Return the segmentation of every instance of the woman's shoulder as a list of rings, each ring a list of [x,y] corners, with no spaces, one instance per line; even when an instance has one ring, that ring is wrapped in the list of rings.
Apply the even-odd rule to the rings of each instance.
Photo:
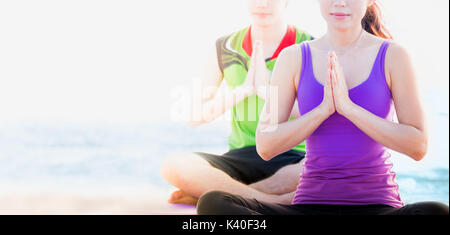
[[[306,41],[303,42],[299,44],[295,44],[285,48],[280,54],[278,59],[277,61],[277,65],[279,62],[279,66],[283,68],[284,72],[291,75],[293,75],[289,77],[294,80],[292,80],[293,84],[295,84],[295,89],[297,89],[298,79],[299,76],[301,72],[302,58],[302,52],[301,48],[303,43],[310,43]]]
[[[389,46],[386,53],[388,58],[397,59],[409,59],[410,57],[409,53],[407,48],[399,43],[393,40],[388,40],[389,42]]]
[[[408,53],[407,49],[396,41],[392,39],[387,39],[381,38],[370,34],[369,41],[367,44],[369,46],[375,46],[373,47],[379,46],[386,42],[389,43],[387,49],[386,54],[387,52],[387,56],[403,56]]]
[[[303,41],[300,43],[291,45],[291,46],[285,48],[282,52],[283,55],[281,56],[288,57],[289,59],[293,59],[297,60],[302,58],[302,47],[306,46],[310,47],[314,46],[314,48],[319,41],[319,44],[321,40],[319,39],[315,39],[313,40],[309,40]]]
[[[387,40],[389,44],[386,50],[385,61],[385,66],[386,64],[388,70],[390,71],[393,69],[401,69],[405,67],[405,65],[410,64],[412,59],[410,54],[407,48],[401,44],[394,40],[388,39],[380,39],[386,42]]]
[[[401,74],[409,74],[410,71],[413,71],[412,64],[412,58],[408,51],[404,46],[397,42],[393,40],[389,40],[389,46],[386,51],[385,61],[386,77],[390,88],[394,82],[399,84],[411,82],[412,77],[408,76],[404,76]]]
[[[303,42],[300,44],[294,44],[283,49],[280,54],[278,60],[287,61],[296,61],[300,58],[301,58],[301,44],[302,44],[306,42]]]

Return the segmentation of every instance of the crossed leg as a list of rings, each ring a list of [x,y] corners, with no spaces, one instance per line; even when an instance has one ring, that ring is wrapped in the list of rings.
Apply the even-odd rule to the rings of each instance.
[[[257,190],[267,193],[267,194],[282,195],[295,192],[300,178],[302,167],[304,163],[304,158],[302,161],[296,164],[287,165],[279,170],[273,175],[265,179],[249,185],[251,187]]]
[[[180,190],[174,192],[169,199],[169,202],[183,204],[196,204],[199,198],[204,194],[210,191],[217,190],[229,192],[248,198],[254,198],[263,201],[284,204],[290,204],[294,196],[298,181],[302,162],[282,168],[272,176],[266,179],[251,185],[244,184],[234,179],[224,172],[212,166],[206,160],[193,153],[182,156],[173,156],[168,158],[163,164],[161,168],[161,174],[165,180]]]

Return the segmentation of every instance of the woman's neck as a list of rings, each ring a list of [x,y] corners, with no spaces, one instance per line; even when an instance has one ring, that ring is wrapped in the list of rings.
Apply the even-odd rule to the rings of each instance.
[[[343,50],[348,49],[352,47],[356,44],[357,44],[359,40],[363,36],[364,32],[363,28],[361,26],[357,27],[350,28],[346,30],[340,30],[328,28],[327,34],[326,37],[327,37],[331,47],[336,50]]]
[[[283,22],[278,23],[268,26],[264,26],[252,25],[251,28],[252,41],[253,43],[257,40],[261,41],[265,44],[272,44],[279,43],[286,33],[288,25],[285,21],[281,21]]]

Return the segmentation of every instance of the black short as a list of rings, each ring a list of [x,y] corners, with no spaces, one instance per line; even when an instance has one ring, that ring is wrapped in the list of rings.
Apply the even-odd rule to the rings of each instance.
[[[299,163],[304,157],[305,153],[293,150],[281,154],[268,161],[263,160],[258,154],[256,150],[256,146],[251,146],[240,149],[234,149],[222,155],[217,155],[197,152],[195,153],[207,161],[214,167],[223,171],[238,181],[248,185],[259,181],[269,177],[276,173],[281,168],[288,165]]]

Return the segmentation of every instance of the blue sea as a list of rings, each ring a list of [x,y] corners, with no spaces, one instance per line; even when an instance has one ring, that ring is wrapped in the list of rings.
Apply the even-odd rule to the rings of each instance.
[[[72,191],[107,190],[117,187],[134,185],[140,187],[171,188],[160,176],[159,169],[164,158],[173,153],[200,151],[215,153],[227,152],[228,125],[223,122],[212,123],[193,130],[181,123],[152,123],[130,124],[94,123],[87,124],[62,122],[25,122],[0,126],[0,185],[5,193],[9,186],[31,188],[51,188],[58,191]],[[434,121],[440,123],[440,135],[432,146],[428,159],[421,162],[415,162],[400,154],[393,152],[392,157],[403,202],[410,203],[421,201],[438,201],[448,204],[449,192],[448,143],[448,112],[436,115]]]

